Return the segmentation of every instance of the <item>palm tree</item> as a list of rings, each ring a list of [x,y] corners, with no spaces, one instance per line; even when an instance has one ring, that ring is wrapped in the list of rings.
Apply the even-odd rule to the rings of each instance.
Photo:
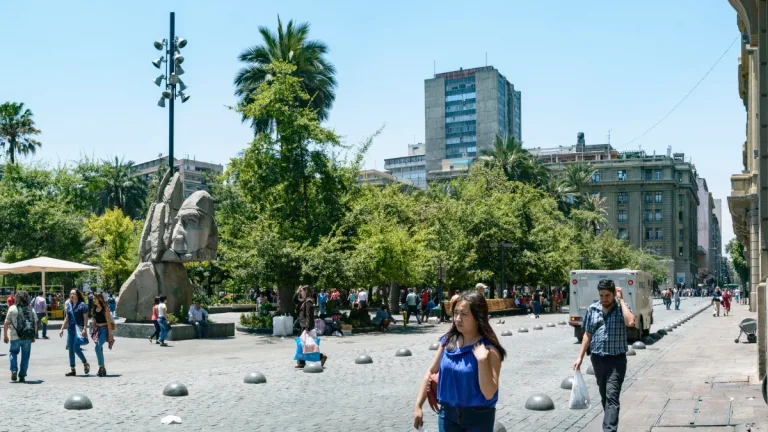
[[[12,164],[16,163],[16,156],[21,155],[26,156],[30,154],[35,154],[37,148],[41,147],[41,143],[31,137],[40,134],[40,130],[35,128],[35,124],[31,110],[25,109],[23,103],[7,102],[0,106],[0,146],[6,154]]]
[[[510,136],[505,139],[497,135],[492,149],[483,150],[479,159],[483,162],[486,167],[494,167],[498,166],[502,168],[507,178],[512,181],[519,181],[537,185],[545,183],[548,176],[548,172],[546,168],[525,149],[522,146],[522,142],[518,141],[514,136]]]
[[[581,162],[574,163],[571,163],[566,165],[562,173],[562,177],[565,185],[577,192],[582,191],[591,180],[593,175],[596,171],[592,165]]]
[[[580,208],[584,213],[589,215],[588,220],[588,225],[596,235],[599,228],[608,225],[607,215],[608,216],[606,201],[606,197],[601,197],[599,193],[595,194],[587,195],[583,197],[582,203]]]
[[[147,192],[147,186],[144,180],[137,176],[132,176],[133,161],[124,162],[124,161],[115,157],[114,162],[107,161],[103,161],[103,172],[104,186],[101,196],[101,209],[102,211],[108,208],[119,208],[125,214],[133,218],[141,217],[143,215]]]
[[[544,190],[555,200],[560,211],[567,216],[570,212],[571,208],[575,203],[573,190],[565,184],[561,177],[557,176],[549,176],[547,183],[543,185]]]
[[[295,23],[291,19],[284,29],[278,15],[277,35],[267,27],[259,26],[259,32],[263,39],[263,45],[249,47],[239,55],[239,60],[247,65],[237,72],[234,82],[236,89],[235,93],[240,99],[241,104],[246,104],[252,101],[261,84],[270,79],[266,67],[276,61],[290,63],[297,68],[292,74],[301,79],[304,89],[310,96],[309,105],[315,110],[320,121],[327,119],[335,97],[335,68],[325,57],[329,49],[322,41],[307,40],[310,27],[308,23]],[[270,119],[251,119],[251,124],[257,133],[270,130],[271,123]],[[242,121],[248,118],[244,115]]]

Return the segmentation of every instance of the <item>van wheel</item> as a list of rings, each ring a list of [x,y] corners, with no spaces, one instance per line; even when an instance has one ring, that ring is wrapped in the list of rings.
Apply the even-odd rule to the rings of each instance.
[[[584,334],[584,331],[582,327],[574,327],[574,335],[580,344],[582,342]]]
[[[645,329],[644,327],[644,323],[642,315],[640,318],[640,324],[641,334],[643,338],[648,337],[650,333],[650,327],[649,329]]]

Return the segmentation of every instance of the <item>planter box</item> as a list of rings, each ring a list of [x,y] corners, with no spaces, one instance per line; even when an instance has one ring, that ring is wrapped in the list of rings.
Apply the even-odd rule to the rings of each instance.
[[[236,329],[237,331],[246,333],[251,334],[259,334],[270,335],[274,332],[272,328],[258,328],[241,326],[240,324],[236,325]]]
[[[150,323],[116,323],[116,329],[113,333],[115,337],[138,338],[148,339],[155,331],[154,325]],[[188,340],[196,338],[196,333],[194,327],[189,324],[180,324],[172,325],[172,330],[169,334],[167,340],[172,341]],[[235,323],[209,323],[207,334],[208,338],[212,338],[231,337],[235,336]]]

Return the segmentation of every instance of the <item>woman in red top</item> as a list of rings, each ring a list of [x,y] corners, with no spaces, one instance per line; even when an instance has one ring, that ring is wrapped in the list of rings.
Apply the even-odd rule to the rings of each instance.
[[[725,290],[722,296],[723,304],[725,312],[725,316],[728,316],[730,310],[731,298],[730,290]]]

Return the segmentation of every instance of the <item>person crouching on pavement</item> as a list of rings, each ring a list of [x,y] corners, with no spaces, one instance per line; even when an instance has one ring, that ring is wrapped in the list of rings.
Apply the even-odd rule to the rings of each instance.
[[[390,323],[396,323],[396,321],[388,310],[387,305],[381,305],[377,311],[377,315],[373,318],[372,322],[376,325],[381,327],[383,331],[388,331]]]
[[[635,318],[631,310],[624,301],[621,287],[615,287],[613,280],[601,280],[598,285],[599,295],[599,302],[592,303],[587,310],[584,317],[584,327],[585,331],[580,350],[576,360],[573,365],[573,370],[580,370],[581,364],[588,347],[591,349],[591,361],[601,397],[601,402],[604,410],[603,431],[608,432],[617,431],[619,421],[620,403],[619,399],[627,365],[627,327],[635,327]]]
[[[438,430],[442,432],[457,431],[493,431],[498,394],[501,365],[507,353],[500,343],[489,322],[488,304],[483,295],[476,291],[470,291],[460,296],[453,310],[453,323],[450,329],[441,339],[437,352],[420,385],[415,405],[413,427],[417,429],[423,426],[423,415],[422,406],[427,398],[433,376],[437,374],[437,387],[436,400],[439,404]],[[430,406],[434,405],[431,396]]]
[[[206,338],[209,325],[207,320],[208,316],[208,312],[202,307],[200,302],[196,301],[194,306],[190,307],[188,315],[188,322],[194,327],[196,332],[197,338]]]

